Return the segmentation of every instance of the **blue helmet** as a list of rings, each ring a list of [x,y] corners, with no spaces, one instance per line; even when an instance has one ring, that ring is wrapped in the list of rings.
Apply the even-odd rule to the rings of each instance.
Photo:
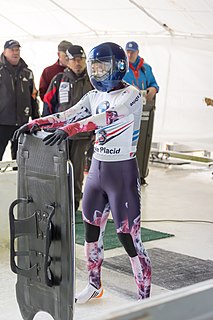
[[[87,65],[87,69],[91,83],[97,90],[105,92],[117,87],[125,75],[128,68],[128,60],[125,52],[122,47],[114,43],[108,42],[100,44],[91,50],[88,56]]]

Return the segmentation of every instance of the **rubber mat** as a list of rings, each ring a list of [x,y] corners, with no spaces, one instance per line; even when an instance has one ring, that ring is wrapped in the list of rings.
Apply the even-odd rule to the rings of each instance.
[[[186,255],[157,248],[154,248],[147,250],[152,263],[152,283],[161,287],[165,288],[169,290],[173,290],[184,287],[213,278],[213,261],[209,260],[204,260],[193,257]],[[132,270],[129,259],[127,255],[121,255],[111,258],[105,259],[104,263],[104,267],[127,274],[132,274]]]

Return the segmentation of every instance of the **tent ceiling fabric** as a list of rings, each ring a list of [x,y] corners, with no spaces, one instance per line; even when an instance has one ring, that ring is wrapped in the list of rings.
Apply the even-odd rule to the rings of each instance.
[[[213,107],[205,104],[204,97],[213,98],[212,84],[213,56],[213,0],[109,0],[105,1],[95,0],[80,0],[76,1],[70,0],[0,0],[0,43],[2,50],[5,40],[15,39],[21,42],[21,55],[35,74],[35,84],[38,89],[40,75],[44,67],[54,63],[57,58],[57,46],[60,40],[66,39],[73,43],[82,45],[87,53],[93,46],[106,41],[113,41],[124,47],[127,41],[133,40],[139,43],[140,55],[151,65],[161,90],[157,95],[156,112],[153,138],[155,142],[163,142],[167,141],[195,144],[200,148],[204,148],[213,152],[213,132],[212,127]]]
[[[0,14],[0,39],[14,38],[48,39],[66,34],[75,35],[82,37],[90,36],[94,37],[108,35],[133,35],[138,34],[142,35],[167,36],[191,36],[198,37],[213,38],[213,21],[212,17],[213,7],[213,1],[211,0],[148,0],[110,0],[106,1],[94,0],[87,1],[83,0],[74,1],[68,0],[17,0],[0,0],[1,9]]]

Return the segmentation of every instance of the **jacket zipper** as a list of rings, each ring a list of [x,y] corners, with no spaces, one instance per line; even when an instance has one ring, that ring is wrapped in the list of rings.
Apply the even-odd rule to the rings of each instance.
[[[11,82],[13,91],[15,92],[15,87],[13,78],[11,74],[10,73]]]
[[[21,91],[24,92],[23,83],[21,75],[19,78],[20,78],[21,86]]]

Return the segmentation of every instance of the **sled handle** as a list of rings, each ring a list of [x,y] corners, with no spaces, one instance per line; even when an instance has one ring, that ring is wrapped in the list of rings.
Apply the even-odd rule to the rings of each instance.
[[[19,274],[26,277],[36,279],[40,281],[39,270],[45,282],[48,286],[52,286],[53,283],[52,274],[50,278],[49,264],[48,260],[49,256],[49,250],[51,242],[51,220],[55,212],[55,204],[45,206],[50,209],[50,213],[45,213],[41,216],[37,210],[31,216],[21,220],[15,219],[13,211],[16,205],[23,203],[27,204],[33,202],[33,200],[30,196],[29,198],[20,198],[12,202],[9,209],[10,229],[10,263],[11,269],[14,273]],[[44,253],[38,252],[36,254],[42,254],[42,261],[41,265],[36,263],[31,267],[27,269],[23,269],[18,266],[15,261],[15,256],[29,256],[29,251],[15,251],[15,247],[14,243],[16,238],[22,236],[32,235],[37,236],[40,231],[44,237]]]
[[[33,200],[30,196],[29,198],[19,198],[12,202],[9,209],[10,231],[10,263],[11,269],[14,273],[22,275],[31,278],[35,278],[37,275],[37,266],[36,264],[31,267],[27,269],[22,269],[18,267],[15,261],[15,257],[18,256],[27,256],[27,252],[23,251],[21,252],[17,252],[16,253],[14,244],[15,238],[19,237],[20,236],[24,233],[20,230],[23,228],[23,224],[21,228],[20,220],[15,219],[14,216],[13,211],[16,205],[23,203],[27,204],[33,202]],[[32,220],[36,221],[36,213],[35,213],[30,217],[22,220],[22,223],[24,223],[24,227],[26,227],[30,225],[33,225]],[[26,231],[24,234],[26,235]],[[34,225],[36,226],[35,222]]]
[[[47,208],[51,210],[51,211],[47,219],[47,223],[45,227],[46,230],[44,231],[46,236],[45,247],[44,258],[44,262],[43,266],[44,270],[44,278],[45,282],[48,286],[52,286],[53,285],[53,281],[52,277],[53,277],[50,271],[48,273],[48,268],[49,264],[48,262],[49,254],[49,250],[51,242],[51,228],[52,218],[55,213],[55,204],[51,204],[53,205],[47,205]],[[51,275],[51,277],[48,276]]]

